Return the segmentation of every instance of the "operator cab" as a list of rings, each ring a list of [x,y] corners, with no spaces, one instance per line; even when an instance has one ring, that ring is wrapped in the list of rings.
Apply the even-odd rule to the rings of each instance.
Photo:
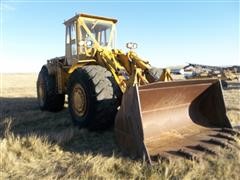
[[[115,38],[116,26],[117,20],[109,18],[89,15],[83,14],[79,14],[64,22],[66,29],[66,37],[65,41],[66,45],[66,65],[72,65],[76,61],[90,58],[88,53],[94,48],[98,48],[102,47],[104,48],[115,49]]]

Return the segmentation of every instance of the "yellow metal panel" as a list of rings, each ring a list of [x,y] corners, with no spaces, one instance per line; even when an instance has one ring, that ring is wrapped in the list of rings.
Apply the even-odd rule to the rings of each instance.
[[[68,74],[71,74],[75,69],[80,68],[90,63],[96,63],[96,60],[79,60],[78,63],[75,64],[71,66],[72,67],[68,70]]]

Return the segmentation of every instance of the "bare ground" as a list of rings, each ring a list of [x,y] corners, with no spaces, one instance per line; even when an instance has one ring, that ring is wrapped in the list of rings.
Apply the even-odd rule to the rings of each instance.
[[[62,112],[56,113],[44,112],[40,111],[36,99],[36,91],[35,86],[37,75],[33,74],[3,74],[0,102],[0,111],[1,115],[0,124],[0,179],[89,179],[111,179],[115,178],[128,179],[211,179],[239,179],[240,169],[240,139],[236,137],[237,142],[235,149],[219,149],[221,155],[217,156],[209,156],[207,155],[198,162],[180,158],[167,160],[161,159],[155,165],[151,166],[141,161],[131,159],[123,155],[120,151],[115,142],[113,130],[102,132],[90,132],[84,129],[80,130],[72,125],[70,117],[66,107]],[[238,125],[240,122],[240,89],[224,90],[224,96],[227,109],[227,114],[233,125]]]

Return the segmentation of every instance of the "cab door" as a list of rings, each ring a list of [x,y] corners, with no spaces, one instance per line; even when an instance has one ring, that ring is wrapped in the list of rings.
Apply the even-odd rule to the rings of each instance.
[[[66,26],[66,41],[65,39],[66,46],[66,50],[65,54],[66,54],[67,65],[72,65],[73,61],[77,58],[77,54],[76,37],[76,27],[75,23],[73,23]]]

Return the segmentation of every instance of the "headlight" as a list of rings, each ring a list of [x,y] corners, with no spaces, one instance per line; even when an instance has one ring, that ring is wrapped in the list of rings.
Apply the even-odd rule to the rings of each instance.
[[[138,47],[137,43],[129,42],[126,44],[126,47],[129,49],[136,49]]]

